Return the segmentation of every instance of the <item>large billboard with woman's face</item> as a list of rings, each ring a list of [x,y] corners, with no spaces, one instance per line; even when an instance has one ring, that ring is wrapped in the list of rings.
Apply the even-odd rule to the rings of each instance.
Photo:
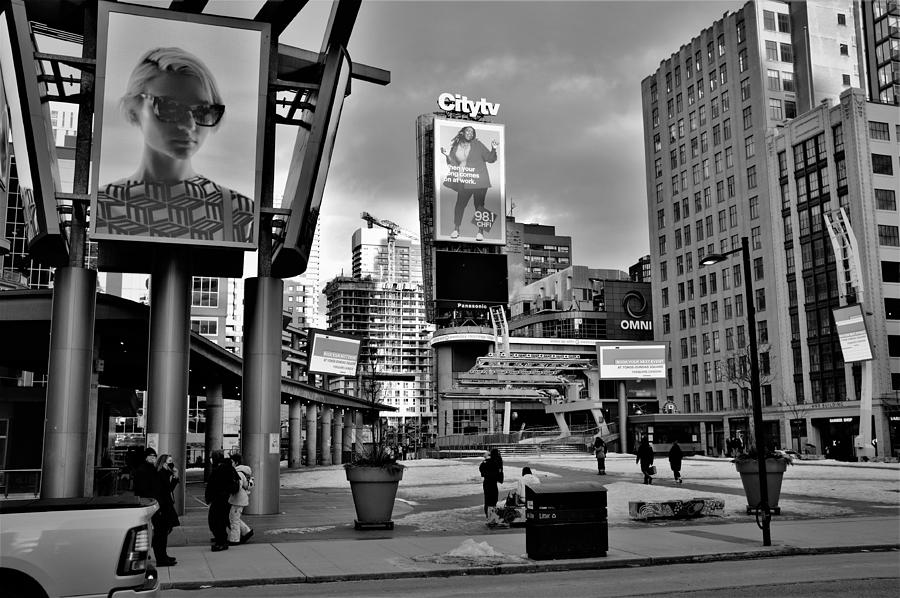
[[[148,7],[101,2],[99,11],[92,188],[91,233],[94,240],[210,246],[235,249],[253,249],[256,245],[260,195],[265,95],[267,90],[270,25],[238,19],[160,11]]]
[[[505,177],[505,142],[503,125],[462,120],[434,119],[435,240],[477,244],[489,244],[502,245],[506,243],[505,226],[506,202]]]

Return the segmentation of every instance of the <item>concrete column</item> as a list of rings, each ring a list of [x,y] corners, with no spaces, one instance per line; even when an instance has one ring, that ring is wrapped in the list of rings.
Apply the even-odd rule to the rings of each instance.
[[[703,455],[708,455],[707,431],[707,427],[706,422],[699,422],[700,426],[700,436],[701,448]],[[691,440],[689,439],[683,439],[684,442]]]
[[[213,451],[222,451],[224,439],[224,404],[222,383],[215,383],[207,385],[206,392],[205,421],[204,456],[204,473],[207,477],[211,466],[210,458]]]
[[[626,453],[628,448],[627,412],[628,410],[626,383],[623,381],[618,381],[618,388],[619,428],[620,448],[620,452]]]
[[[355,441],[354,414],[353,411],[349,409],[345,409],[343,415],[342,443],[343,457],[342,461],[346,463],[350,461],[352,457],[353,445]]]
[[[333,414],[332,429],[332,452],[331,456],[332,464],[342,464],[342,448],[343,434],[342,436],[343,421],[340,412]]]
[[[332,430],[333,408],[329,406],[323,406],[322,413],[322,433],[320,443],[321,465],[332,465]]]
[[[302,407],[300,400],[294,398],[289,405],[289,452],[288,467],[294,469],[300,467],[302,463],[301,429],[302,419],[301,413]]]
[[[317,429],[318,417],[316,404],[312,403],[307,406],[306,415],[306,439],[307,461],[307,467],[314,467],[317,463]]]
[[[185,451],[186,447],[190,345],[190,317],[191,279],[190,260],[186,252],[166,249],[158,252],[151,277],[150,290],[150,320],[147,391],[147,445],[154,445],[158,455],[171,454],[180,471],[185,471]],[[184,513],[185,483],[177,485],[174,494],[176,510],[180,515]]]
[[[280,465],[280,437],[281,349],[283,280],[269,277],[248,278],[245,286],[243,386],[241,412],[241,444],[245,463],[253,469],[256,484],[244,512],[253,515],[279,513]]]
[[[93,355],[93,338],[96,304],[96,271],[80,268],[65,267],[56,269],[53,294],[45,417],[41,492],[42,498],[64,498],[84,496],[84,473],[86,466],[86,447],[94,441],[87,437],[89,410],[88,398],[90,393]]]

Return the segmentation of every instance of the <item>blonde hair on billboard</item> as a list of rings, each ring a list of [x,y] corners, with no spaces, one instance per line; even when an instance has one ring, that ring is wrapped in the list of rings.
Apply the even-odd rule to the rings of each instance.
[[[133,125],[138,125],[136,110],[137,101],[141,93],[145,93],[149,82],[161,74],[168,73],[195,77],[199,79],[213,104],[224,104],[223,100],[213,74],[203,62],[196,56],[178,47],[157,47],[149,50],[140,57],[129,78],[125,93],[120,100],[119,105],[127,121]],[[221,120],[213,129],[217,129],[221,124]]]

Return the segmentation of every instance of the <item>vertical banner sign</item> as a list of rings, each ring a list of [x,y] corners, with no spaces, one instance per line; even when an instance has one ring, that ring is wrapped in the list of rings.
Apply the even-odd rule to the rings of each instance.
[[[844,361],[847,363],[871,360],[873,357],[862,310],[860,303],[850,306],[834,309],[833,315]]]
[[[231,249],[255,249],[258,224],[270,36],[269,24],[231,18],[180,13],[141,6],[99,2],[95,127],[92,162],[95,172],[92,181],[91,233],[93,240],[203,246]]]
[[[434,118],[435,240],[465,243],[502,245],[506,243],[505,127],[500,124]]]

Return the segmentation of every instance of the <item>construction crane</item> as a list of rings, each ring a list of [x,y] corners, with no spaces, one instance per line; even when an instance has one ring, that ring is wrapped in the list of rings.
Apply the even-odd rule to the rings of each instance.
[[[388,243],[387,247],[388,273],[387,279],[390,284],[395,283],[395,241],[397,236],[401,235],[415,241],[419,241],[419,236],[401,227],[393,221],[377,218],[366,212],[361,212],[361,218],[367,222],[367,227],[371,229],[376,225],[387,230],[387,237]]]

